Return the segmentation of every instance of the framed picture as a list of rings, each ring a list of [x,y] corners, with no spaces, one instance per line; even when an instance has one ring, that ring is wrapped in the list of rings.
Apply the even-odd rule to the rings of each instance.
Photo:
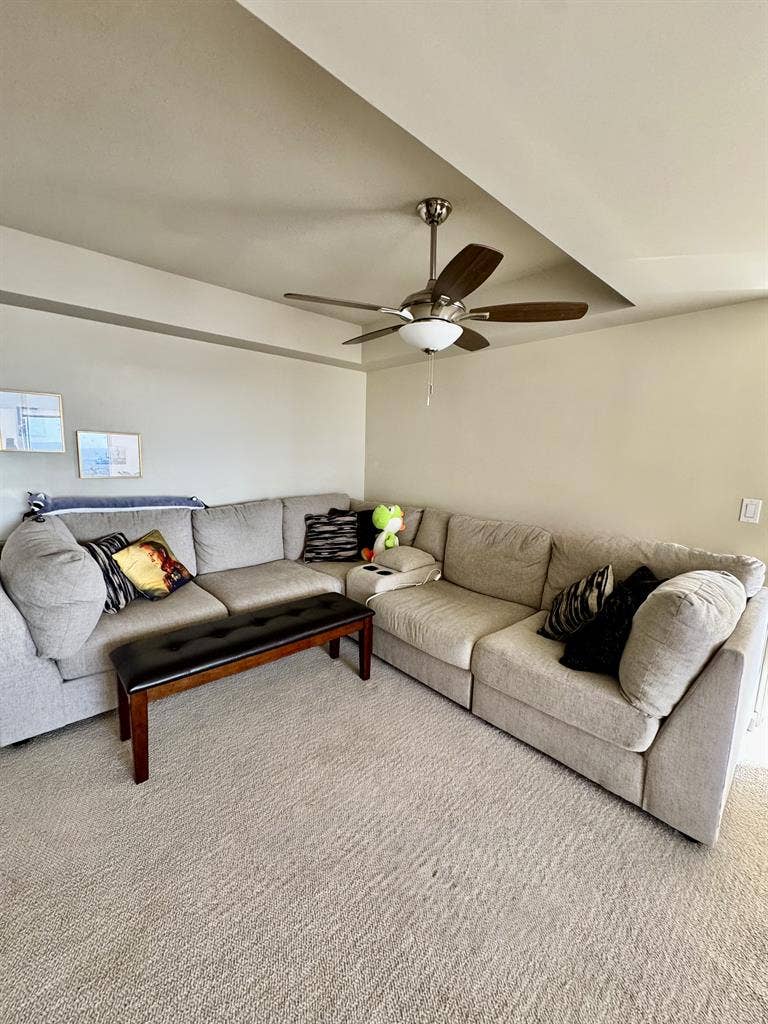
[[[61,453],[65,451],[61,394],[41,393],[0,389],[0,452],[28,452]]]
[[[137,478],[142,476],[141,439],[138,433],[120,433],[77,430],[79,473],[81,479],[98,478]]]

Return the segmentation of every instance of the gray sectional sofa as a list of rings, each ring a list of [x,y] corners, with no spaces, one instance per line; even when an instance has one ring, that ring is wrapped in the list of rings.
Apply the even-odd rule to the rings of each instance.
[[[440,580],[378,594],[374,599],[374,653],[495,726],[542,751],[689,836],[709,845],[715,842],[740,743],[754,709],[768,626],[768,590],[763,589],[765,566],[757,559],[609,535],[557,534],[538,527],[405,506],[407,528],[400,540],[432,556],[443,574]],[[115,708],[115,680],[108,654],[114,647],[147,634],[316,593],[345,591],[347,576],[358,563],[303,564],[304,514],[365,505],[340,493],[247,502],[214,508],[81,513],[58,516],[76,540],[91,540],[119,529],[131,540],[158,528],[196,579],[160,602],[134,601],[116,615],[101,615],[86,641],[57,658],[39,656],[24,616],[6,591],[0,588],[0,746]],[[743,584],[747,604],[730,636],[714,652],[667,717],[654,717],[632,706],[613,677],[569,670],[558,663],[564,645],[536,634],[556,594],[579,578],[610,561],[619,580],[644,563],[661,579],[700,569],[729,573]],[[8,543],[0,561],[0,574],[13,594],[14,582]]]

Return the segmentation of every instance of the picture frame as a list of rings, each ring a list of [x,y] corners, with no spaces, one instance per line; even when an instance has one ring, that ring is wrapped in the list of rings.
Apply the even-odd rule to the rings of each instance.
[[[77,430],[77,439],[79,475],[81,479],[104,479],[109,478],[136,479],[143,476],[141,437],[140,433],[126,432],[86,430]]]
[[[63,417],[62,394],[18,389],[0,388],[0,452],[61,454],[66,451]]]

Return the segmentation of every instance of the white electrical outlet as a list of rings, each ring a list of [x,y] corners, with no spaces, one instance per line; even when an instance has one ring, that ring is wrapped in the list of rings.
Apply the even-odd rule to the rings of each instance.
[[[762,506],[762,500],[754,498],[742,498],[739,521],[744,523],[755,524],[759,524]]]

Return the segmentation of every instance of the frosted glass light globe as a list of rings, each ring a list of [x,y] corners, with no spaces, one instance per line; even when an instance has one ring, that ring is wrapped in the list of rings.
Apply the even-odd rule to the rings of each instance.
[[[409,345],[421,351],[442,351],[455,342],[462,333],[462,327],[458,324],[437,318],[431,318],[414,321],[403,325],[398,332],[401,338]]]

